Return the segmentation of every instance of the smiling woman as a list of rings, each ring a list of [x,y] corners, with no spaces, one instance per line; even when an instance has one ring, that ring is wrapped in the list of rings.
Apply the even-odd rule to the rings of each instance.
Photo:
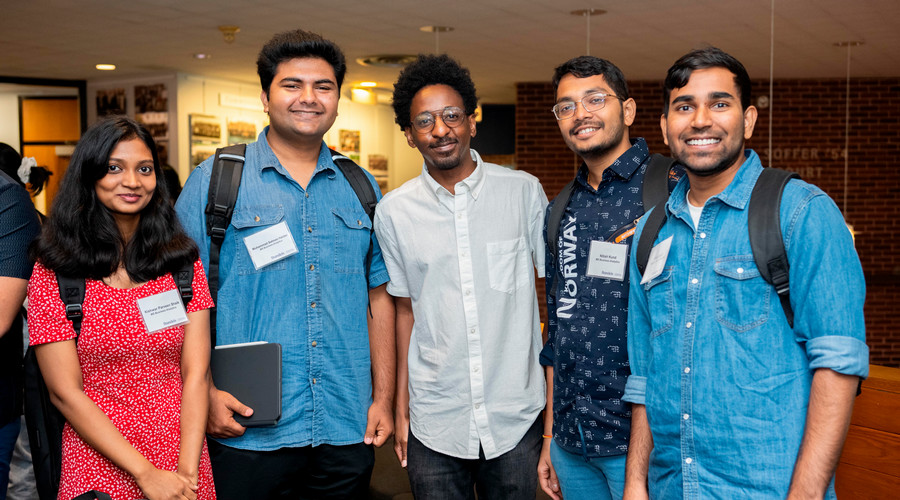
[[[212,303],[196,246],[177,223],[164,181],[151,135],[144,127],[129,118],[117,117],[99,122],[87,131],[75,149],[72,160],[32,257],[38,261],[29,284],[29,336],[52,401],[68,421],[63,432],[60,498],[71,498],[91,489],[108,493],[115,499],[152,498],[215,499],[212,476],[204,438],[208,400],[207,373],[210,348],[208,309]],[[66,317],[57,282],[58,275],[85,281],[80,336]],[[193,270],[192,299],[163,318],[148,305],[178,294],[172,273]]]

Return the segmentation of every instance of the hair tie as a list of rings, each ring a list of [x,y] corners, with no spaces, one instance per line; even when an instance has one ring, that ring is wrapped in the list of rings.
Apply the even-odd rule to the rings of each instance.
[[[20,180],[25,184],[29,183],[30,176],[32,168],[36,165],[36,161],[34,157],[23,157],[20,165],[17,170],[17,174]]]

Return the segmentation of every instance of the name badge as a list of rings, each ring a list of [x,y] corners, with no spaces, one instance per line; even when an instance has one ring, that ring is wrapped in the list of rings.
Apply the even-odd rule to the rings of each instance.
[[[652,248],[644,274],[640,284],[644,284],[659,276],[663,271],[672,242],[674,236],[670,236],[657,245]]]
[[[593,240],[591,243],[586,273],[588,276],[621,281],[625,280],[625,272],[627,260],[627,255],[628,245],[602,241]]]
[[[299,252],[285,220],[268,228],[244,238],[245,244],[256,270],[286,258]]]
[[[180,292],[177,289],[164,292],[140,299],[137,299],[137,305],[148,333],[152,333],[176,326],[187,324],[188,320]]]

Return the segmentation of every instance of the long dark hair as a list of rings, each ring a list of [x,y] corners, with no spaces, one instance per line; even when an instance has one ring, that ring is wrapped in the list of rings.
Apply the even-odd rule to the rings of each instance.
[[[87,130],[76,147],[40,237],[31,248],[31,256],[49,269],[71,277],[99,280],[111,275],[123,264],[131,280],[138,283],[155,279],[169,272],[176,272],[197,259],[199,254],[196,245],[184,232],[177,220],[159,162],[154,142],[149,132],[137,122],[124,116],[117,116],[100,121]],[[151,200],[141,212],[138,227],[130,241],[125,242],[111,213],[96,197],[95,184],[108,173],[108,160],[113,150],[119,142],[138,138],[151,150],[157,183]]]
[[[23,159],[14,148],[5,143],[0,143],[0,169],[10,177],[30,191],[32,196],[38,195],[44,188],[52,172],[43,167],[35,166],[31,168],[27,181],[22,181],[17,173]]]

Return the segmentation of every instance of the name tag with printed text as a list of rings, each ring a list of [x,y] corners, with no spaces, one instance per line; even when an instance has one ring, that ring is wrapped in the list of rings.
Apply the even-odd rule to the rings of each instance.
[[[299,252],[285,220],[270,227],[244,238],[244,242],[256,270],[286,258]]]
[[[152,333],[169,328],[189,323],[179,290],[169,290],[152,296],[139,299],[136,302],[144,324],[148,333]]]
[[[602,241],[593,240],[591,242],[587,267],[586,274],[588,276],[621,281],[625,279],[628,245]]]

